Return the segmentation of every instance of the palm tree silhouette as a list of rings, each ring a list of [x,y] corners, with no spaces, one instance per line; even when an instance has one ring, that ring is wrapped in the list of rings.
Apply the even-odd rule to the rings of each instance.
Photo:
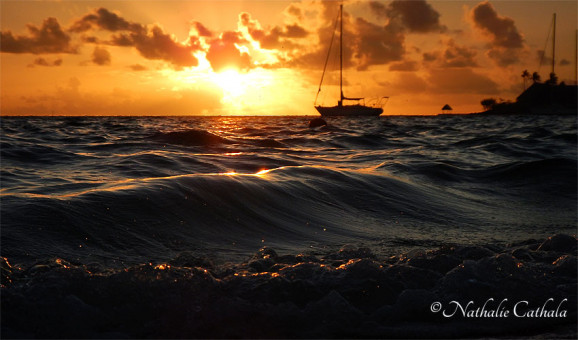
[[[526,89],[526,81],[530,78],[530,74],[529,74],[528,70],[524,70],[521,76],[522,76],[523,80],[523,86],[525,92]]]

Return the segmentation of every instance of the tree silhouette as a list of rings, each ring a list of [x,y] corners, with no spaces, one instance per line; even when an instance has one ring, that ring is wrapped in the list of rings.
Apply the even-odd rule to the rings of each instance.
[[[549,84],[556,85],[558,81],[558,78],[555,73],[551,72],[553,73],[550,73],[550,77],[548,81]]]
[[[489,110],[493,108],[496,105],[497,101],[495,98],[486,98],[481,101],[481,104],[485,110]]]
[[[530,72],[529,74],[528,70],[524,70],[521,76],[522,76],[523,80],[523,84],[524,92],[526,89],[526,82],[530,77]]]
[[[539,74],[537,72],[533,72],[532,76],[532,80],[534,83],[539,82],[540,82],[541,79]]]

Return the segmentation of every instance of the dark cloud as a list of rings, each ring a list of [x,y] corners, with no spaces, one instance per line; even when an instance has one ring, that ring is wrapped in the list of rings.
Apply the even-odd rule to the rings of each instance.
[[[192,24],[193,27],[196,31],[198,36],[205,37],[212,37],[213,35],[213,33],[201,23],[196,21],[192,22]]]
[[[293,38],[303,38],[307,37],[309,33],[306,29],[302,27],[297,24],[292,24],[294,25],[286,25],[283,34],[284,37]]]
[[[536,53],[536,61],[542,65],[546,65],[550,66],[552,63],[552,59],[551,55],[546,54],[544,50],[537,50]],[[563,66],[571,65],[573,63],[572,62],[566,59],[561,59],[558,63],[558,65]]]
[[[76,48],[70,44],[71,38],[67,33],[63,31],[56,18],[46,18],[40,28],[30,24],[27,27],[29,32],[29,36],[14,36],[11,31],[2,31],[0,38],[0,51],[7,53],[25,53],[40,54],[63,53],[78,53]]]
[[[235,68],[241,70],[245,70],[251,67],[251,59],[248,53],[240,51],[235,44],[244,44],[248,43],[241,35],[239,32],[228,31],[221,34],[219,38],[210,41],[210,46],[206,56],[212,68],[216,72],[218,72],[228,68]]]
[[[423,53],[423,61],[426,62],[432,62],[438,60],[440,55],[439,51],[434,51],[432,52],[427,52]]]
[[[290,53],[287,59],[283,59],[279,66],[285,66],[306,69],[313,69],[318,70],[323,67],[325,58],[327,54],[333,30],[333,26],[327,26],[319,29],[316,34],[319,38],[319,44],[316,45],[314,50],[296,49],[294,53]],[[346,60],[346,65],[349,65],[348,60]],[[308,52],[303,52],[304,50]]]
[[[278,49],[282,48],[291,49],[299,46],[298,44],[292,41],[292,39],[299,39],[307,37],[309,33],[306,29],[297,24],[287,25],[283,27],[276,26],[269,30],[262,29],[257,21],[252,19],[249,13],[243,13],[239,14],[239,24],[247,29],[247,31],[253,40],[259,42],[260,47],[264,49]]]
[[[110,65],[111,63],[111,56],[109,52],[105,49],[97,46],[94,50],[92,56],[92,61],[94,64],[103,66],[104,65]]]
[[[135,47],[140,54],[147,59],[158,60],[164,60],[169,62],[178,67],[198,66],[198,60],[192,53],[197,50],[197,46],[184,45],[174,41],[170,35],[164,33],[159,26],[154,26],[146,31],[139,31],[128,33],[121,33],[112,36],[109,44],[116,46],[127,47]]]
[[[511,18],[499,16],[495,9],[488,1],[478,4],[471,12],[473,23],[477,27],[490,36],[493,45],[508,48],[523,48],[523,37],[518,31],[513,20]]]
[[[63,60],[59,58],[60,59],[55,59],[54,61],[50,61],[44,58],[39,57],[34,60],[33,64],[28,65],[28,67],[40,66],[49,67],[53,67],[62,65]]]
[[[361,18],[355,19],[355,44],[353,47],[356,52],[354,56],[357,62],[357,68],[360,70],[365,70],[372,65],[377,65],[386,64],[393,61],[398,61],[402,60],[405,50],[404,44],[405,38],[404,34],[395,27],[391,25],[381,26],[371,23]]]
[[[401,62],[392,63],[389,68],[389,71],[416,71],[418,70],[418,66],[417,62],[410,60],[406,60]]]
[[[343,23],[344,34],[343,57],[344,68],[355,67],[359,70],[365,70],[374,65],[382,65],[403,60],[405,53],[405,30],[396,23],[389,22],[385,25],[379,25],[368,21],[362,18],[354,18],[344,10]],[[286,64],[291,67],[296,67],[310,69],[318,69],[323,67],[331,41],[337,13],[335,4],[330,2],[321,2],[321,16],[324,21],[316,33],[319,43],[314,51],[309,50],[306,54],[296,48],[295,53],[289,54],[289,59]],[[337,40],[333,43],[332,50],[337,50],[339,46]],[[338,40],[338,32],[334,38]]]
[[[144,71],[148,69],[144,66],[139,64],[134,64],[136,65],[130,65],[129,67],[134,71]]]
[[[140,53],[144,57],[148,59],[164,60],[169,62],[176,66],[182,67],[194,66],[198,65],[198,59],[191,54],[196,48],[192,46],[186,46],[174,41],[170,35],[164,33],[160,27],[154,25],[145,35],[144,32],[132,33],[131,37],[135,47]]]
[[[135,35],[121,33],[123,34],[120,34],[112,35],[111,39],[109,42],[111,45],[123,47],[131,47],[135,46],[135,43],[133,37]]]
[[[444,68],[453,67],[477,67],[478,65],[475,59],[477,52],[473,49],[457,45],[453,39],[450,39],[446,44],[443,50],[429,52],[423,53],[423,61],[427,63],[436,62],[436,66]]]
[[[73,23],[69,30],[74,33],[83,32],[96,28],[113,32],[120,31],[143,31],[143,26],[137,23],[131,23],[118,15],[104,8],[99,8],[94,10],[94,12],[86,15]]]
[[[368,3],[371,11],[379,18],[384,20],[384,25],[376,24],[363,18],[354,18],[345,11],[344,16],[344,38],[347,42],[344,46],[344,67],[356,66],[358,70],[365,70],[374,65],[383,65],[395,62],[400,62],[391,66],[391,70],[412,70],[418,68],[413,62],[401,62],[406,54],[405,35],[410,33],[442,32],[446,30],[445,26],[441,25],[439,19],[440,15],[424,0],[412,1],[402,1],[396,0],[386,5],[379,2],[372,2]],[[308,65],[318,67],[323,61],[331,38],[334,20],[336,15],[334,3],[322,2],[322,18],[326,21],[317,32],[320,43],[318,50],[304,55],[297,55],[294,63],[304,67]]]
[[[134,47],[144,58],[155,60],[163,60],[169,62],[177,67],[185,67],[198,65],[198,60],[192,53],[198,49],[198,46],[186,45],[176,42],[171,35],[164,33],[160,26],[147,27],[138,23],[131,22],[112,12],[104,8],[95,9],[92,14],[91,13],[74,22],[69,30],[72,32],[84,32],[95,29],[116,32],[107,43],[111,45],[125,47]]]
[[[471,12],[471,19],[475,27],[482,31],[490,40],[489,50],[487,54],[498,66],[505,67],[519,62],[519,55],[524,46],[524,41],[523,37],[519,32],[514,22],[511,18],[499,16],[495,9],[489,2],[485,1],[473,8]]]
[[[91,43],[95,44],[100,42],[100,41],[97,37],[91,36],[83,36],[82,35],[81,40],[86,43]]]
[[[377,17],[389,20],[390,24],[394,24],[402,26],[410,32],[415,33],[442,32],[446,30],[445,26],[441,25],[439,20],[440,14],[429,4],[424,0],[415,0],[411,1],[403,0],[395,0],[387,5],[373,1],[369,3],[370,8]]]
[[[287,12],[289,15],[294,17],[299,20],[302,20],[303,16],[301,8],[297,7],[295,4],[291,4],[286,10],[286,14]]]
[[[487,53],[488,57],[492,59],[498,66],[502,67],[506,67],[510,65],[516,64],[520,59],[519,54],[517,50],[498,48],[492,48]]]

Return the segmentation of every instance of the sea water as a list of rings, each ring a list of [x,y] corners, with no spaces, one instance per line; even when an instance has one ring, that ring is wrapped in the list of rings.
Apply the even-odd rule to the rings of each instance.
[[[576,242],[564,237],[577,233],[577,126],[575,116],[428,116],[328,119],[328,126],[310,129],[307,117],[0,117],[1,186],[2,330],[6,337],[257,337],[406,336],[454,335],[448,329],[422,326],[443,317],[430,311],[430,303],[453,295],[444,280],[463,286],[472,277],[453,278],[449,275],[471,261],[482,268],[479,280],[501,267],[522,282],[526,276],[517,277],[520,266],[551,275],[557,258],[576,264]],[[399,327],[399,300],[417,289],[428,303],[401,323],[414,321],[423,327]],[[576,273],[553,275],[542,290],[527,292],[547,299],[550,288],[565,284],[576,285]],[[492,294],[516,291],[494,277]],[[501,334],[508,326],[499,324],[486,333],[487,324],[472,334]],[[542,245],[555,234],[554,246]],[[69,322],[62,321],[71,314],[78,315]],[[458,328],[457,336],[471,334]],[[478,288],[474,296],[485,296]]]

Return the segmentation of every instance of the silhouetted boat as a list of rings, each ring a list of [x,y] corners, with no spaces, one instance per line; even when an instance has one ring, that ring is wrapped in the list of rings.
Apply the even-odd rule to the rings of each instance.
[[[373,103],[366,103],[365,98],[359,98],[345,97],[343,93],[343,6],[341,3],[338,15],[338,20],[336,20],[333,37],[334,37],[338,22],[340,25],[340,30],[339,34],[340,40],[339,44],[340,44],[340,98],[338,101],[336,106],[325,106],[317,105],[317,98],[320,92],[326,70],[333,41],[333,38],[330,44],[320,84],[315,101],[314,105],[317,111],[324,117],[341,116],[348,116],[352,117],[361,116],[379,116],[383,111],[383,107],[386,103],[389,97],[382,97],[374,100]],[[353,101],[357,103],[349,105],[344,105],[344,101]]]

